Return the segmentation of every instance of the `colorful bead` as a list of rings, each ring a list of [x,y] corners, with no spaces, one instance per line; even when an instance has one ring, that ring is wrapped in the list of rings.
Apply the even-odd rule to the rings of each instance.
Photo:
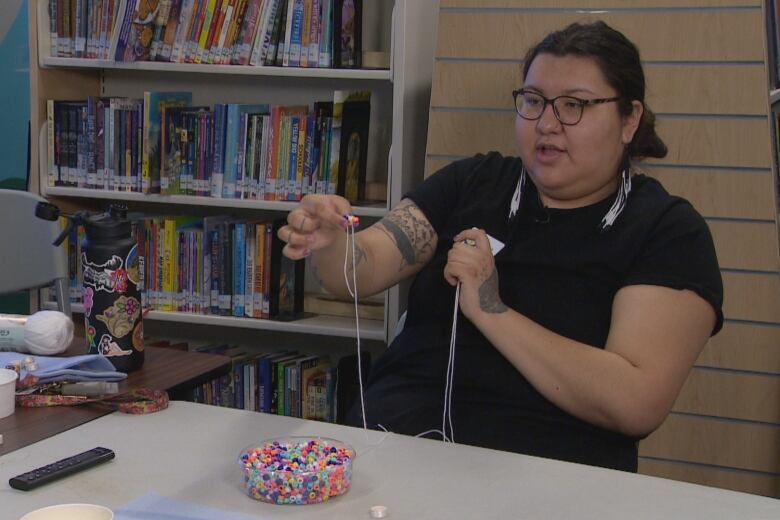
[[[354,451],[349,447],[338,442],[317,438],[304,438],[290,441],[268,441],[259,446],[248,448],[239,456],[239,462],[243,470],[245,487],[249,496],[262,501],[280,504],[312,504],[326,501],[330,498],[344,493],[349,489]]]

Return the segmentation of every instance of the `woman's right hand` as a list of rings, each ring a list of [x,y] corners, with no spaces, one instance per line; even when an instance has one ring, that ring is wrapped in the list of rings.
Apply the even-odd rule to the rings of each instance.
[[[312,194],[304,196],[297,207],[288,214],[286,225],[280,228],[277,235],[286,245],[283,250],[283,254],[289,258],[296,260],[307,257],[312,251],[326,247],[345,232],[346,221],[343,215],[352,213],[351,205],[345,198],[335,195]]]

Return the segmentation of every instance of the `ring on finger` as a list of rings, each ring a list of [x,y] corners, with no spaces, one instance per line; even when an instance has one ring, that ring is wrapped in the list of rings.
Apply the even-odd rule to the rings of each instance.
[[[290,228],[288,234],[287,242],[290,243],[292,238],[293,230],[294,229]]]
[[[304,216],[300,223],[299,228],[301,231],[305,231],[304,227],[305,225],[306,217]]]

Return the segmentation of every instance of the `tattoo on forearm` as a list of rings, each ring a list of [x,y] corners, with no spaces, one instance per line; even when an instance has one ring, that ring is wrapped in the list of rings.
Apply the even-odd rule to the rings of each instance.
[[[355,240],[354,246],[355,248],[354,253],[354,257],[351,256],[351,253],[347,261],[347,265],[348,273],[351,275],[359,266],[366,257],[365,250],[357,244],[357,240]],[[354,264],[353,261],[353,257],[354,259]]]
[[[497,271],[494,270],[488,279],[483,282],[479,289],[480,307],[483,311],[490,313],[503,313],[508,309],[506,305],[501,302],[498,289],[498,278]]]
[[[378,223],[378,228],[382,230],[393,239],[402,257],[401,265],[399,267],[399,271],[409,266],[421,263],[433,247],[434,231],[432,227],[413,213],[414,205],[411,201],[404,201]]]

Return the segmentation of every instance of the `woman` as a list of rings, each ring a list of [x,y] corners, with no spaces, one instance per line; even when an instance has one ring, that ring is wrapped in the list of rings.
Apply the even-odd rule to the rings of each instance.
[[[378,223],[356,235],[358,291],[370,295],[414,275],[405,327],[373,369],[364,400],[368,425],[413,435],[441,427],[455,286],[461,283],[451,413],[455,441],[630,471],[637,469],[637,441],[661,425],[707,338],[722,327],[722,285],[712,240],[705,222],[685,200],[669,195],[656,180],[631,172],[631,159],[665,156],[666,147],[654,131],[654,117],[645,104],[644,76],[636,46],[603,22],[576,24],[551,34],[529,51],[524,62],[524,87],[514,93],[517,115],[515,128],[519,159],[493,153],[455,162],[430,177]],[[309,196],[291,214],[278,236],[288,242],[284,252],[293,259],[311,255],[316,274],[329,291],[345,295],[343,257],[346,239],[342,215],[351,211],[346,200],[333,196]],[[505,245],[493,257],[489,236]],[[359,410],[351,415],[355,424],[362,424]]]

